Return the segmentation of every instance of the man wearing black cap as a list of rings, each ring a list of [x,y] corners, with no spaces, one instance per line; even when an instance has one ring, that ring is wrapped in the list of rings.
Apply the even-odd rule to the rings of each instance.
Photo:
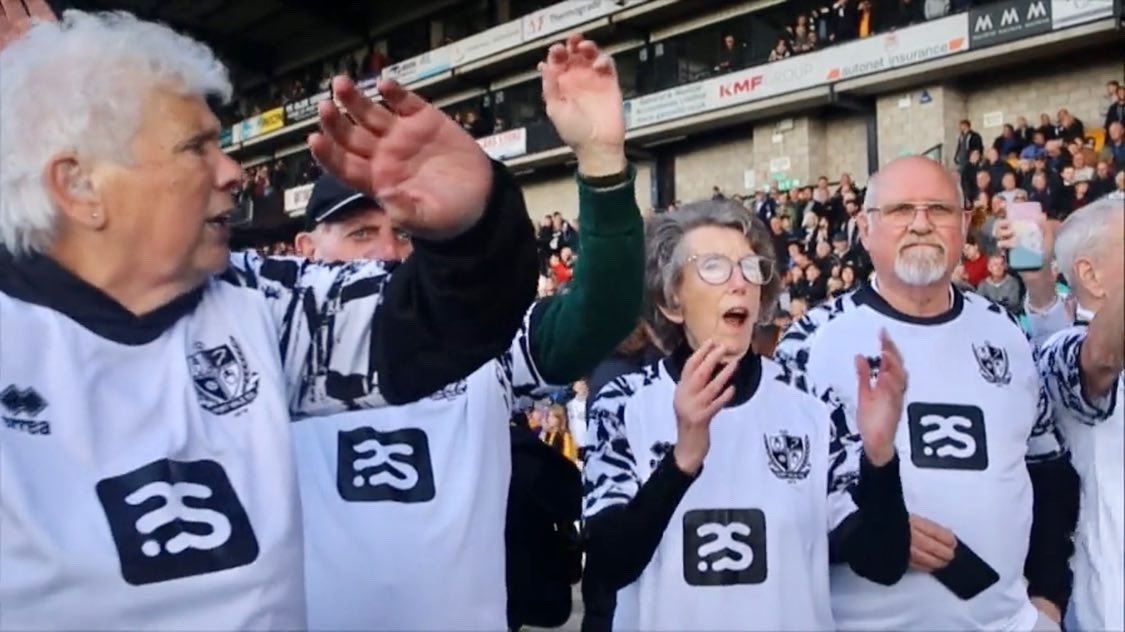
[[[297,235],[295,245],[299,254],[310,259],[328,261],[347,261],[363,259],[394,261],[405,259],[413,251],[407,233],[392,226],[390,218],[374,199],[350,187],[333,176],[325,174],[315,183],[305,211],[305,230]]]
[[[305,574],[310,629],[415,630],[504,630],[509,623],[537,623],[506,583],[505,519],[512,468],[508,421],[521,402],[582,378],[630,332],[639,316],[643,283],[643,228],[634,193],[634,171],[625,158],[623,105],[612,58],[575,34],[564,44],[554,45],[541,69],[547,113],[563,141],[574,149],[578,164],[580,258],[567,293],[534,304],[509,349],[468,377],[412,404],[292,423],[306,537]],[[336,262],[374,256],[405,259],[405,267],[415,262],[408,239],[395,233],[390,219],[373,200],[323,178],[315,186],[308,207],[308,231],[297,238],[297,247],[310,257]],[[506,264],[489,263],[500,276]],[[542,585],[519,587],[542,591]]]

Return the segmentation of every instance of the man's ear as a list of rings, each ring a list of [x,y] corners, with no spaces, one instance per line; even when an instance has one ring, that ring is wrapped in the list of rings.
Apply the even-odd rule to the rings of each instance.
[[[44,168],[43,181],[52,202],[69,221],[92,230],[100,230],[105,224],[107,219],[96,191],[95,178],[80,163],[75,152],[62,152],[51,157]]]
[[[294,244],[297,251],[301,256],[310,259],[315,259],[316,246],[315,245],[315,240],[312,234],[308,232],[301,232],[296,235]]]
[[[868,213],[862,210],[857,213],[855,217],[858,228],[859,226],[861,244],[869,251],[868,244],[868,237],[870,228],[868,214]]]

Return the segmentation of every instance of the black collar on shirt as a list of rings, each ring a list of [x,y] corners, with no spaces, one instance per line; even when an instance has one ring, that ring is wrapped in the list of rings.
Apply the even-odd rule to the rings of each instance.
[[[853,299],[857,305],[865,305],[885,316],[903,322],[918,325],[938,325],[950,322],[957,318],[962,312],[964,305],[964,298],[960,291],[952,289],[952,303],[950,309],[943,313],[928,317],[919,317],[906,314],[894,308],[879,294],[872,284],[865,284],[853,294]]]
[[[141,316],[134,315],[108,295],[69,272],[48,256],[37,254],[24,257],[14,257],[7,249],[0,248],[0,292],[18,300],[48,308],[65,315],[96,335],[124,345],[142,345],[154,341],[181,318],[195,309],[202,297],[202,287],[180,296],[153,311]]]
[[[739,366],[731,379],[731,383],[735,388],[735,395],[726,407],[736,407],[749,401],[759,387],[762,377],[761,358],[752,351],[748,351],[739,362]],[[694,350],[684,343],[671,355],[664,359],[664,366],[669,375],[677,384],[680,380],[683,367]],[[716,367],[715,374],[720,371],[722,367]]]

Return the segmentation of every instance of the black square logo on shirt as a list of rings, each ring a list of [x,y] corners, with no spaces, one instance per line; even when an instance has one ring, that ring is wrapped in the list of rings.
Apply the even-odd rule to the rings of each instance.
[[[766,522],[764,513],[758,509],[701,509],[685,512],[683,519],[683,570],[685,581],[691,586],[720,586],[763,583],[767,576]]]
[[[221,465],[211,460],[186,462],[161,459],[122,475],[101,480],[96,484],[96,492],[106,514],[119,557],[123,577],[130,585],[143,585],[220,571],[250,564],[259,556],[259,546],[246,513]]]
[[[427,436],[421,429],[409,428],[386,432],[381,432],[369,427],[363,427],[338,433],[337,489],[344,500],[354,502],[370,502],[387,501],[405,503],[429,502],[435,495],[434,477]]]
[[[988,468],[988,453],[983,411],[975,406],[929,403],[910,403],[907,408],[912,463],[919,468],[969,470],[981,471]]]

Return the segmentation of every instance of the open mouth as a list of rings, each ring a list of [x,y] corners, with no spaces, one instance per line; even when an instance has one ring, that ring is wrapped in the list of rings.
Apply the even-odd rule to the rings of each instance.
[[[729,325],[735,327],[742,327],[747,321],[749,317],[749,312],[746,308],[740,307],[735,307],[725,311],[722,316],[724,322]]]

